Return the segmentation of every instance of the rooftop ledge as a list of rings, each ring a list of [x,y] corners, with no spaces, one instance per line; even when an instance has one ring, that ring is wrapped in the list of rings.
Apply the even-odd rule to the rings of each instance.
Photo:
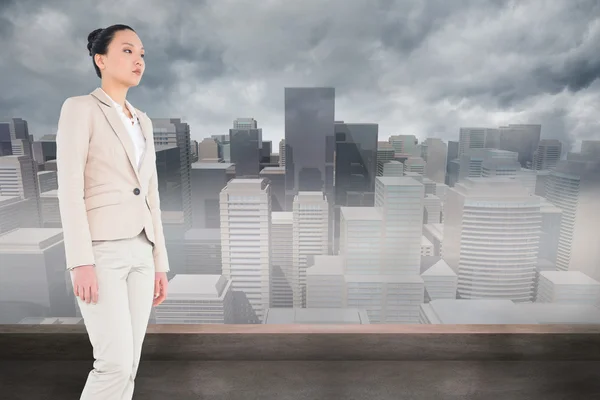
[[[389,360],[417,361],[422,360],[496,360],[530,361],[543,360],[600,360],[600,325],[427,325],[411,324],[391,325],[387,324],[347,325],[308,325],[304,324],[282,325],[267,324],[245,325],[168,325],[158,324],[148,326],[142,354],[143,360],[304,360]],[[17,325],[0,325],[0,360],[89,360],[93,355],[84,325]]]

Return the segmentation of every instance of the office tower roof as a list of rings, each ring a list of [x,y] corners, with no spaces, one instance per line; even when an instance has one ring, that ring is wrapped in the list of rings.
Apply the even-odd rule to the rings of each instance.
[[[222,163],[214,162],[216,163],[202,162],[196,162],[191,164],[191,168],[194,169],[221,169],[225,170],[235,165],[232,163]]]
[[[220,228],[194,228],[186,231],[184,236],[185,240],[191,240],[195,241],[204,240],[221,241]]]
[[[371,220],[382,220],[383,216],[379,207],[341,207],[340,211],[346,221],[352,220],[356,221]]]
[[[344,260],[342,256],[336,255],[315,255],[313,265],[308,267],[306,271],[307,276],[312,275],[343,275],[344,265]]]
[[[407,176],[399,177],[389,176],[391,177],[385,176],[378,176],[376,179],[381,181],[384,185],[389,186],[420,186],[423,184],[418,181],[412,177]]]
[[[0,251],[16,251],[20,252],[35,251],[41,250],[57,243],[63,240],[63,230],[60,228],[20,228],[4,234],[0,236]]]
[[[537,324],[537,321],[522,310],[512,300],[506,299],[436,299],[427,304],[423,304],[421,307],[430,323],[437,324]]]
[[[544,271],[540,273],[542,275],[554,284],[559,285],[571,285],[600,286],[600,282],[579,271]]]
[[[457,276],[455,272],[451,268],[443,259],[440,259],[431,267],[421,274],[421,276],[450,276],[455,277]]]
[[[169,297],[172,299],[193,300],[208,299],[222,298],[231,284],[231,280],[229,280],[223,275],[212,275],[204,274],[200,275],[190,274],[178,274],[169,281]]]
[[[276,212],[272,212],[271,217],[271,223],[274,224],[284,224],[293,223],[293,212],[290,212],[278,211]]]

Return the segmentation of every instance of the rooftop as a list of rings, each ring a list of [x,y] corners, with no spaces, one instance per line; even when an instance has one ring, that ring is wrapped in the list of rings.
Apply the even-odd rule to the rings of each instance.
[[[521,309],[512,301],[508,299],[437,299],[421,306],[423,311],[433,324],[537,324],[536,320]]]
[[[381,221],[383,217],[381,211],[380,207],[347,207],[345,206],[340,208],[341,214],[345,220],[350,221],[357,221],[374,220]]]
[[[40,251],[63,240],[63,230],[60,228],[20,228],[4,234],[0,236],[0,251],[5,252],[21,252]]]
[[[551,282],[557,285],[596,285],[600,286],[600,282],[592,278],[580,271],[543,271],[539,273]]]
[[[169,282],[169,298],[175,298],[183,300],[206,299],[218,299],[223,297],[226,289],[230,286],[231,282],[223,275],[218,275],[204,274],[200,275],[192,274],[176,274]]]
[[[457,275],[447,263],[442,259],[438,261],[424,272],[420,276],[445,276],[456,277]]]
[[[212,163],[196,162],[191,164],[191,169],[226,169],[234,165],[233,163]]]

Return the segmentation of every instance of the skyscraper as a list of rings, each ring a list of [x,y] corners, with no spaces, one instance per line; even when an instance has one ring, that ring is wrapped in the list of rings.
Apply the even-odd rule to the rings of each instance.
[[[230,144],[230,154],[231,162],[236,165],[236,177],[259,178],[262,142],[262,129],[257,128],[257,122],[251,118],[238,118],[234,123],[234,128],[229,130]]]
[[[593,161],[583,161],[563,160],[558,163],[555,169],[551,171],[546,183],[546,198],[557,207],[562,210],[561,227],[557,255],[557,269],[565,271],[570,270],[580,271],[595,279],[600,281],[600,246],[598,246],[597,234],[600,223],[600,210],[598,200],[600,196],[600,159]]]
[[[453,270],[458,273],[458,292],[461,298],[471,299],[482,298],[504,298],[519,302],[529,302],[533,300],[533,290],[539,245],[541,225],[540,198],[536,196],[531,196],[525,187],[507,177],[492,177],[488,178],[467,178],[456,184],[454,188],[448,190],[445,206],[444,233],[444,241],[443,245],[444,259]]]
[[[335,95],[335,88],[285,88],[285,157],[286,179],[286,210],[291,210],[294,197],[299,191],[320,191],[325,193],[329,202],[333,203],[334,157],[335,144],[334,127]]]
[[[230,180],[220,194],[221,240],[223,271],[223,275],[232,280],[232,286],[234,290],[244,292],[257,318],[261,321],[265,310],[270,307],[270,274],[271,251],[270,247],[271,227],[271,200],[270,187],[264,179],[236,179]]]
[[[360,124],[336,122],[335,127],[336,144],[335,167],[335,200],[333,228],[334,253],[337,251],[337,245],[340,233],[340,207],[351,205],[347,197],[349,192],[366,193],[373,193],[377,174],[377,158],[378,124]],[[364,206],[373,206],[372,202]]]
[[[276,308],[293,308],[292,272],[293,266],[293,247],[294,242],[293,233],[293,212],[272,212],[271,243],[271,293],[270,295],[271,307]]]
[[[203,141],[198,144],[198,160],[201,161],[207,159],[218,159],[219,157],[218,145],[215,139],[209,138],[204,138]]]
[[[175,146],[179,149],[180,155],[179,159],[180,163],[181,195],[182,200],[183,224],[183,229],[188,229],[192,227],[191,183],[190,172],[191,168],[190,133],[190,128],[188,124],[183,122],[178,118],[152,118],[154,138],[155,144],[158,150],[159,145]]]
[[[447,164],[448,146],[440,138],[427,138],[424,143],[425,144],[423,158],[426,164],[425,167],[425,175],[434,182],[441,183],[445,183]]]
[[[547,170],[553,168],[555,168],[557,164],[561,157],[562,149],[562,144],[559,140],[553,139],[545,139],[540,141],[538,147],[534,154],[533,168],[531,169],[538,170]]]
[[[293,264],[292,283],[294,307],[299,307],[301,308],[306,306],[305,299],[306,269],[309,264],[309,257],[315,255],[324,255],[328,253],[329,231],[329,210],[330,206],[322,192],[317,191],[309,192],[300,191],[294,198],[293,207],[293,245],[292,258]]]
[[[27,212],[22,216],[26,219],[22,221],[20,227],[26,228],[41,227],[42,221],[40,199],[40,194],[37,176],[37,168],[35,162],[32,157],[25,155],[12,155],[8,156],[0,156],[0,196],[15,196],[27,201]]]
[[[538,147],[540,141],[541,131],[541,125],[537,124],[511,124],[507,126],[502,126],[499,128],[500,136],[499,144],[497,148],[503,150],[510,151],[518,153],[518,160],[523,168],[531,168],[534,160],[534,154]]]
[[[235,176],[235,165],[228,163],[205,163],[199,162],[192,165],[191,174],[193,202],[192,210],[193,214],[193,227],[200,229],[207,228],[218,229],[220,225],[219,208],[219,198],[221,190],[226,186],[227,182]]]
[[[423,223],[424,197],[424,185],[413,178],[404,176],[405,177],[376,177],[375,207],[381,207],[383,218],[381,268],[386,274],[399,275],[418,275],[420,271],[422,227]]]
[[[459,141],[458,158],[467,153],[471,149],[481,149],[486,148],[486,138],[487,132],[491,129],[487,128],[465,127],[461,127],[459,131]]]

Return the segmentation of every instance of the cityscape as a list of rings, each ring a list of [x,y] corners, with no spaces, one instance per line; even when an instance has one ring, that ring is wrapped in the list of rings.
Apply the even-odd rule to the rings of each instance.
[[[229,131],[194,140],[191,136],[192,127],[180,117],[152,118],[163,223],[170,265],[168,298],[152,310],[150,324],[600,324],[600,248],[596,234],[600,221],[600,140],[582,140],[580,151],[573,151],[560,140],[545,137],[541,123],[462,126],[451,141],[428,135],[381,133],[378,121],[362,122],[336,119],[336,88],[335,87],[283,87],[285,134],[278,142],[264,139],[260,121],[249,115],[234,118]],[[24,118],[12,117],[0,120],[0,324],[83,324],[66,266],[57,191],[55,134],[34,139]]]

